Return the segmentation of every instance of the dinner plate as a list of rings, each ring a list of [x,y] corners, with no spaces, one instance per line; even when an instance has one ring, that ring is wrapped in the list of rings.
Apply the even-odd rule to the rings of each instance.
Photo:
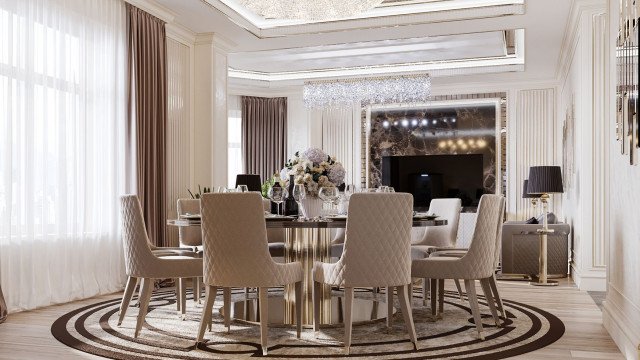
[[[347,219],[347,215],[328,215],[330,216],[326,216],[326,218],[333,219]]]
[[[188,214],[181,214],[180,217],[182,219],[200,219],[201,217],[201,215],[199,214],[190,214],[186,213]]]

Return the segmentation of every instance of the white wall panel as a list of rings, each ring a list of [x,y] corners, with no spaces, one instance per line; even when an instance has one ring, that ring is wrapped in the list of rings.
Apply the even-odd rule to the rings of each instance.
[[[322,149],[342,163],[346,171],[345,184],[354,184],[359,185],[361,181],[361,110],[359,104],[349,108],[335,109],[327,109],[322,111],[320,120],[322,125]]]
[[[176,199],[189,196],[187,190],[191,185],[190,170],[190,133],[191,129],[190,114],[190,51],[189,47],[171,38],[167,38],[167,84],[168,88],[166,145],[167,152],[166,156],[167,166],[167,205],[167,218],[176,218]],[[169,226],[167,230],[167,239],[170,246],[178,245],[177,228]]]

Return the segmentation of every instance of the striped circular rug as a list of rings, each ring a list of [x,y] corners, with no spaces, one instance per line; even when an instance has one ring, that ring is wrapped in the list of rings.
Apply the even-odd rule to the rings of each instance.
[[[480,298],[485,337],[484,342],[478,339],[468,302],[459,300],[457,293],[446,292],[443,318],[432,323],[429,307],[424,307],[418,294],[414,295],[413,315],[419,342],[419,350],[414,350],[405,330],[402,314],[398,312],[394,315],[394,326],[389,330],[383,320],[354,326],[350,356],[346,356],[343,347],[344,327],[324,327],[316,337],[311,329],[303,329],[302,338],[297,340],[294,327],[269,327],[268,357],[287,359],[297,358],[316,359],[336,358],[425,359],[455,358],[460,359],[500,359],[523,354],[545,347],[562,337],[566,328],[561,320],[549,313],[533,306],[504,299],[507,316],[501,327],[496,327],[484,300]],[[259,326],[233,321],[230,333],[226,331],[220,311],[222,295],[215,304],[212,330],[205,333],[206,342],[196,346],[195,341],[203,306],[189,300],[186,318],[179,317],[176,312],[175,295],[174,291],[158,291],[153,295],[146,321],[138,339],[133,338],[138,307],[130,307],[122,326],[117,326],[119,299],[100,302],[71,311],[55,321],[51,329],[53,336],[65,345],[87,353],[114,359],[236,359],[262,356]],[[371,292],[358,292],[356,297],[372,297]]]

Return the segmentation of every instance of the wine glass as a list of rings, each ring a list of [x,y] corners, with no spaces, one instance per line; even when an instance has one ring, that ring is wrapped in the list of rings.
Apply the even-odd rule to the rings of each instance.
[[[339,197],[338,190],[336,187],[322,187],[319,191],[319,196],[323,201],[323,209],[325,204],[330,204],[329,208],[327,212],[329,214],[331,213],[331,209],[335,200]]]
[[[226,192],[226,188],[222,186],[218,186],[220,187],[217,187],[216,193],[222,193]]]
[[[306,198],[306,190],[304,184],[295,184],[293,188],[293,196],[295,201],[297,202],[299,209],[301,209],[303,218],[306,218],[306,212],[301,202],[303,200]]]
[[[388,187],[388,191],[387,192],[391,193],[395,193],[395,189],[392,187]]]
[[[277,204],[277,215],[280,215],[280,204],[285,201],[285,200],[288,195],[288,194],[287,190],[283,188],[278,186],[278,187],[275,186],[270,188],[268,192],[268,196],[271,200],[272,201]]]
[[[246,185],[241,185],[243,184],[239,185],[238,185],[236,190],[238,191],[236,192],[242,192],[240,193],[247,192],[248,192],[248,186]]]
[[[347,200],[349,200],[352,194],[356,193],[356,189],[355,185],[351,184],[345,186],[345,190],[344,193]]]

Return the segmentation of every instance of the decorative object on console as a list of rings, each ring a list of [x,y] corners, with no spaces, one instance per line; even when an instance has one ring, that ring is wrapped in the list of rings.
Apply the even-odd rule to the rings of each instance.
[[[321,81],[313,81],[305,82],[303,92],[304,103],[307,108],[316,108],[349,107],[358,102],[364,105],[404,103],[422,103],[430,100],[431,90],[431,82],[429,74],[419,75],[353,79],[345,79]]]
[[[298,0],[294,1],[288,0],[238,0],[239,3],[255,13],[267,19],[283,19],[292,20],[321,21],[343,19],[352,17],[374,8],[382,3],[384,0],[352,0],[348,1],[330,0]]]
[[[550,198],[549,194],[558,193],[563,193],[563,188],[561,168],[558,166],[534,166],[530,168],[528,183],[527,193],[532,194],[541,194],[540,198],[542,203],[544,216],[543,217],[543,228],[537,230],[540,237],[539,275],[538,282],[531,282],[532,285],[547,286],[559,285],[556,281],[548,281],[547,276],[547,250],[548,234],[552,234],[555,230],[549,229],[547,220],[548,208],[548,202]]]
[[[212,192],[211,189],[212,188],[207,187],[201,188],[200,184],[199,186],[198,184],[198,192],[194,194],[191,190],[187,189],[192,199],[200,199],[204,193],[208,193]]]

